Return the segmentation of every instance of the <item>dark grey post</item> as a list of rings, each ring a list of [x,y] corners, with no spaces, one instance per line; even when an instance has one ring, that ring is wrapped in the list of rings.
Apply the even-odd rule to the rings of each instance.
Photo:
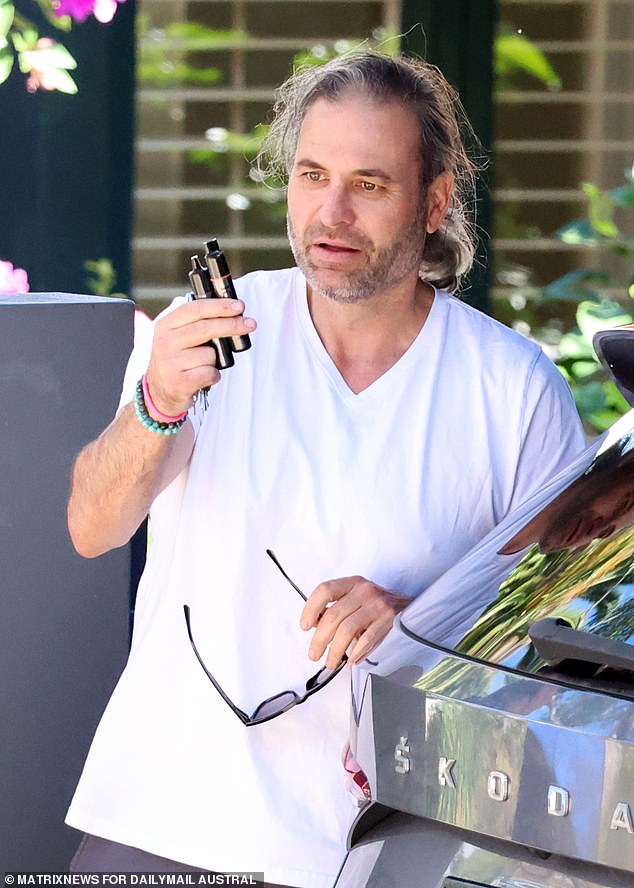
[[[62,294],[32,294],[24,296],[0,296],[0,857],[4,871],[66,871],[80,835],[62,823],[96,725],[127,657],[130,602],[130,546],[94,560],[81,559],[74,551],[67,532],[65,512],[71,465],[80,448],[99,433],[113,416],[132,339],[134,304],[124,300]]]

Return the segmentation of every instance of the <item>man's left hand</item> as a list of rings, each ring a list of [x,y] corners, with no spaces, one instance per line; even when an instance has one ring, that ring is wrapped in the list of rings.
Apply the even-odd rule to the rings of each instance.
[[[396,594],[375,584],[359,575],[331,580],[320,584],[310,595],[302,613],[300,624],[303,630],[315,629],[309,650],[309,658],[319,661],[328,647],[326,666],[334,670],[347,651],[349,664],[357,663],[366,657],[384,638],[390,629],[396,615],[410,603],[411,599]]]

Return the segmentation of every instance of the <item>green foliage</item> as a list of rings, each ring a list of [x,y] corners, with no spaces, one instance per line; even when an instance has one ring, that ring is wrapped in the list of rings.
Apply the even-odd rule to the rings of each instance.
[[[69,71],[76,68],[75,60],[68,50],[59,42],[48,37],[40,37],[40,25],[20,12],[19,3],[11,0],[0,0],[0,85],[9,78],[17,60],[19,71],[26,76],[26,88],[30,93],[40,89],[71,94],[77,93],[78,88]],[[50,0],[38,0],[39,9],[46,24],[60,31],[69,32],[72,22],[69,16],[56,17]]]
[[[571,386],[580,413],[590,431],[601,432],[615,421],[629,406],[600,364],[592,346],[592,337],[598,330],[632,322],[633,309],[628,298],[634,299],[634,239],[625,235],[616,216],[634,208],[634,184],[631,173],[626,175],[626,185],[609,191],[601,189],[593,183],[583,183],[582,188],[587,201],[587,215],[560,228],[555,235],[565,244],[593,252],[609,252],[620,258],[628,268],[625,282],[598,268],[572,270],[542,289],[529,285],[529,269],[504,268],[504,256],[496,256],[498,277],[515,287],[510,300],[516,322],[536,331],[535,336],[548,346],[556,346],[558,365]],[[501,28],[495,40],[494,61],[498,92],[523,85],[527,77],[550,89],[559,89],[562,84],[559,76],[543,53],[522,34],[507,25]],[[497,215],[497,228],[508,237],[524,237],[530,232],[525,225],[518,225],[515,220],[519,208],[506,205]],[[550,327],[540,327],[540,311],[550,317]],[[572,308],[574,325],[570,320]]]
[[[494,48],[494,67],[498,90],[509,89],[520,74],[532,77],[552,89],[559,89],[561,85],[561,80],[542,51],[532,42],[520,33],[504,27],[496,37]]]
[[[199,83],[209,85],[220,81],[222,77],[220,70],[210,68],[196,69],[184,62],[174,61],[167,58],[161,58],[159,54],[156,60],[145,60],[138,65],[137,72],[139,78],[149,85],[160,87],[173,86],[175,82],[182,83]]]
[[[634,308],[629,301],[634,298],[634,239],[624,232],[616,217],[617,210],[630,211],[634,208],[634,180],[628,171],[625,185],[611,190],[603,190],[589,182],[582,186],[588,202],[587,217],[567,224],[556,233],[563,243],[611,253],[619,257],[625,268],[625,280],[616,281],[606,272],[595,269],[573,271],[544,288],[543,300],[576,303],[576,327],[564,333],[559,344],[559,365],[570,384],[583,419],[596,431],[603,431],[630,407],[603,369],[592,348],[592,338],[598,330],[634,323]]]
[[[2,2],[0,4],[0,83],[4,82],[9,76],[13,67],[14,61],[14,54],[9,43],[9,36],[14,22],[15,10],[12,3]]]
[[[199,23],[191,21],[179,21],[168,24],[163,30],[164,36],[173,43],[174,47],[191,51],[204,49],[213,50],[223,50],[231,48],[244,41],[248,34],[244,31],[235,29],[229,30],[213,29]]]
[[[89,291],[93,294],[99,296],[110,296],[124,298],[128,298],[122,293],[114,292],[116,281],[116,272],[110,258],[102,258],[95,260],[88,260],[84,262],[84,269],[90,274],[86,281]]]
[[[250,133],[240,133],[228,130],[222,127],[213,127],[206,131],[206,137],[209,142],[209,148],[193,150],[189,152],[189,157],[197,162],[212,163],[218,154],[237,153],[250,160],[254,158],[257,153],[268,130],[268,126],[263,124],[257,124]]]
[[[216,30],[195,22],[172,22],[161,28],[151,27],[147,17],[139,14],[137,21],[139,56],[137,64],[137,75],[140,82],[149,85],[164,87],[192,83],[212,84],[222,81],[222,73],[218,68],[211,66],[196,67],[187,60],[188,53],[195,51],[211,51],[224,50],[234,47],[244,40],[247,35],[241,30]]]

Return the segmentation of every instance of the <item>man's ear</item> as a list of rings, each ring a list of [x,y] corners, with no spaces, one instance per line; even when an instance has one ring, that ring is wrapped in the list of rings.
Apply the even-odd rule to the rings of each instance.
[[[426,231],[430,234],[438,230],[442,223],[450,206],[454,190],[454,175],[450,172],[443,172],[434,179],[428,187],[426,198],[426,208],[427,214],[426,227]]]

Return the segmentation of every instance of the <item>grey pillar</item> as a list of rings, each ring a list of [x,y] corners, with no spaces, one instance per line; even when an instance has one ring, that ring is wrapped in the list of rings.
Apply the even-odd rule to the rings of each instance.
[[[79,449],[101,431],[113,416],[132,339],[133,303],[123,300],[63,294],[32,294],[24,296],[0,296],[0,857],[4,871],[66,871],[80,835],[62,823],[94,731],[127,656],[130,606],[130,546],[93,560],[82,559],[74,552],[67,532],[65,512],[71,465]]]

